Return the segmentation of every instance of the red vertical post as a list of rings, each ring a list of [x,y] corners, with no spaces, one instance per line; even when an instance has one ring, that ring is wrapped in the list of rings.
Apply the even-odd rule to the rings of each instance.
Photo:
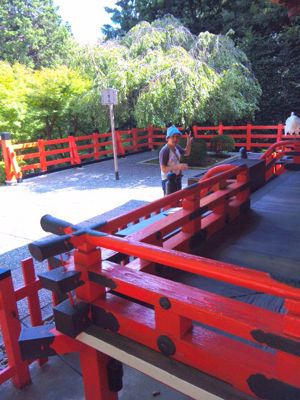
[[[42,172],[46,172],[47,171],[46,160],[45,150],[44,143],[43,139],[38,139],[38,145],[40,161],[40,168]]]
[[[10,162],[8,154],[7,142],[10,141],[10,133],[6,132],[2,132],[4,133],[1,133],[1,141],[2,153],[4,162],[5,176],[6,182],[8,182],[9,183],[11,179],[11,169]]]
[[[18,318],[18,312],[11,275],[11,271],[7,269],[0,269],[0,323],[6,352],[8,360],[8,364],[14,368],[14,376],[12,379],[13,383],[17,388],[21,388],[30,383],[31,381],[27,362],[22,361],[18,344],[18,340],[21,328]]]
[[[284,125],[280,122],[279,124],[278,122],[277,131],[277,135],[276,140],[277,142],[281,141],[283,132],[283,129]]]
[[[80,359],[85,395],[85,400],[116,400],[118,395],[114,392],[110,391],[107,372],[107,363],[110,358],[104,354],[88,346],[85,350],[80,352]],[[74,254],[74,259],[75,269],[81,271],[81,279],[86,283],[75,290],[78,299],[91,303],[99,297],[105,296],[106,292],[105,287],[102,287],[88,280],[88,271],[95,271],[99,272],[101,269],[101,251],[93,246],[86,243],[82,243],[78,247]]]
[[[218,129],[218,135],[222,135],[223,133],[223,126],[222,122],[219,122]]]
[[[153,127],[152,125],[148,125],[147,129],[148,135],[148,145],[149,149],[153,150]]]
[[[73,165],[80,164],[81,162],[80,158],[78,154],[76,143],[74,136],[68,136],[69,146],[70,150],[70,154],[71,164]]]
[[[246,131],[246,150],[249,151],[251,150],[252,143],[251,142],[251,134],[252,124],[248,123],[247,122]]]
[[[8,184],[16,182],[16,181],[20,182],[22,179],[22,173],[20,168],[16,159],[16,155],[14,151],[13,147],[11,143],[11,137],[10,133],[6,132],[2,132],[4,133],[1,133],[1,142],[3,158],[5,166],[5,171],[6,183]]]
[[[105,295],[105,288],[102,288],[98,285],[88,279],[88,271],[94,271],[99,272],[101,269],[101,251],[100,249],[86,243],[84,243],[79,245],[77,250],[75,250],[74,255],[74,260],[75,270],[80,271],[81,273],[81,279],[86,283],[76,289],[75,288],[76,295],[79,299],[88,302],[92,302],[101,296]]]
[[[182,206],[183,210],[185,210],[197,212],[198,209],[199,211],[200,203],[200,190],[190,196],[185,197],[182,201]],[[199,217],[200,218],[195,218],[191,221],[183,226],[182,228],[182,232],[187,232],[193,234],[197,233],[201,228],[201,218]]]
[[[38,326],[43,324],[39,298],[37,290],[35,293],[31,293],[27,296],[28,306],[31,324],[33,326]],[[21,261],[21,267],[25,285],[29,285],[35,282],[37,278],[36,278],[34,266],[32,258],[28,258]],[[39,364],[42,365],[47,362],[47,358],[39,359]]]
[[[86,400],[117,400],[117,393],[110,391],[108,383],[107,369],[106,367],[109,360],[108,356],[92,348],[87,346],[85,350],[80,352],[80,360],[83,382],[85,397]]]
[[[133,151],[138,151],[137,140],[137,130],[136,128],[132,128],[131,132],[132,138]]]
[[[98,148],[99,145],[98,140],[99,135],[96,133],[92,133],[93,147],[93,155],[94,159],[99,159]]]
[[[193,137],[196,138],[197,138],[198,134],[197,126],[194,125],[192,128]]]
[[[117,142],[118,155],[124,155],[125,153],[122,142],[121,137],[121,136],[120,132],[116,131],[115,131]]]

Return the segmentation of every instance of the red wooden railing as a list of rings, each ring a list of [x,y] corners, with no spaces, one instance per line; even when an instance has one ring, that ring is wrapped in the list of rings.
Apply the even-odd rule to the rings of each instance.
[[[31,382],[28,365],[28,362],[22,361],[20,353],[18,341],[21,328],[21,324],[18,315],[17,302],[23,299],[27,299],[30,319],[32,326],[37,326],[42,324],[42,318],[38,292],[41,288],[40,282],[36,277],[32,257],[22,261],[21,265],[24,281],[24,285],[16,289],[14,289],[10,271],[6,270],[0,269],[0,332],[2,333],[4,346],[7,358],[8,364],[6,368],[0,370],[0,384],[11,379],[16,387],[21,388]],[[39,364],[42,365],[48,359],[39,359]]]
[[[288,160],[284,160],[284,157],[289,157],[294,164],[300,164],[300,140],[294,139],[293,141],[289,140],[280,141],[275,143],[271,145],[268,149],[260,158],[265,160],[265,182],[269,181],[273,176],[277,176],[281,174],[285,171],[285,164]]]
[[[16,144],[12,143],[9,134],[3,132],[1,141],[3,158],[5,165],[5,174],[7,183],[21,180],[32,173],[43,173],[55,168],[79,165],[86,162],[99,160],[113,156],[111,133],[94,133],[77,137],[71,136],[62,139],[46,140],[40,139],[35,142]],[[193,126],[193,133],[195,138],[203,139],[208,142],[213,136],[227,134],[235,140],[235,148],[245,147],[248,152],[253,148],[261,149],[269,147],[273,143],[285,139],[292,138],[283,135],[283,124],[273,125],[255,125],[249,124],[242,126],[225,126],[221,123],[217,126]],[[149,126],[145,128],[138,128],[116,131],[117,143],[117,154],[121,156],[143,150],[150,150],[162,145],[165,140],[164,129],[157,127]]]
[[[296,399],[300,396],[299,375],[300,360],[299,356],[300,336],[299,328],[300,292],[298,279],[286,279],[263,272],[186,253],[195,234],[199,242],[224,227],[227,221],[235,218],[249,207],[249,178],[246,166],[233,166],[196,184],[139,208],[112,220],[104,222],[98,230],[80,227],[47,216],[42,225],[54,233],[66,232],[61,238],[61,243],[72,245],[76,250],[67,270],[80,271],[84,283],[75,289],[77,298],[90,304],[95,313],[91,318],[91,323],[114,332],[155,351],[215,377],[255,398],[275,398],[274,393],[280,392],[279,398]],[[168,278],[168,274],[162,276],[151,273],[157,264],[201,277],[208,278],[279,297],[284,299],[284,313],[282,314],[206,291]],[[31,243],[31,251],[43,259],[52,251],[54,256],[63,250],[55,237],[55,241]],[[97,317],[97,310],[114,318],[118,328],[109,327]],[[140,226],[145,221],[162,212],[166,212],[162,219]],[[123,230],[131,228],[133,223],[140,225],[135,232],[128,234]],[[173,204],[181,204],[178,208],[172,210]],[[66,334],[62,323],[60,330]],[[82,336],[78,335],[76,340],[81,341]]]
[[[281,122],[277,125],[254,125],[250,123],[246,125],[236,126],[226,126],[221,123],[217,126],[210,126],[204,127],[194,126],[193,129],[194,136],[203,139],[207,140],[216,135],[226,134],[232,137],[235,141],[235,147],[240,148],[238,147],[244,146],[248,152],[253,148],[260,148],[258,149],[267,148],[272,143],[280,140],[284,135],[284,126]]]

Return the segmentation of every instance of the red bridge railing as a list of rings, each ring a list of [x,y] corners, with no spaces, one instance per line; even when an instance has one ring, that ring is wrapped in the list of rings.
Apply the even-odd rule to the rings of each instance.
[[[260,158],[266,162],[265,170],[265,182],[269,181],[273,176],[277,176],[281,174],[285,171],[285,163],[290,159],[293,164],[300,164],[300,139],[294,139],[292,140],[286,140],[277,142],[271,145],[268,149]]]
[[[89,316],[91,324],[125,337],[144,346],[214,377],[255,398],[273,398],[278,391],[282,398],[300,398],[299,372],[300,366],[299,350],[300,346],[300,293],[299,280],[253,270],[187,253],[195,239],[197,244],[220,229],[228,222],[249,208],[249,181],[247,167],[234,167],[124,215],[90,228],[83,228],[47,216],[42,219],[43,229],[62,236],[48,242],[35,242],[30,245],[31,254],[40,260],[63,251],[63,246],[75,248],[74,257],[66,270],[79,272],[83,283],[75,289],[76,298],[90,305],[91,309]],[[184,283],[169,279],[170,274],[164,274],[163,268],[175,271],[186,272],[195,279],[205,277],[285,299],[282,314],[203,290],[188,280]],[[69,335],[60,315],[58,330]],[[83,333],[76,337],[79,342],[87,337]],[[150,220],[160,214],[162,218]]]

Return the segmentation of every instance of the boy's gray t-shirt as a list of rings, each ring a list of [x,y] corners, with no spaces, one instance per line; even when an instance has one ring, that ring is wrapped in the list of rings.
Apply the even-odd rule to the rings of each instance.
[[[180,162],[180,157],[184,154],[184,150],[180,145],[176,145],[175,148],[175,153],[167,144],[162,147],[162,148],[159,153],[159,161],[160,165],[171,167],[174,165],[178,165]],[[162,180],[168,179],[167,178],[167,174],[163,173],[161,169],[161,176]],[[172,171],[177,175],[178,175],[182,172],[178,171]]]

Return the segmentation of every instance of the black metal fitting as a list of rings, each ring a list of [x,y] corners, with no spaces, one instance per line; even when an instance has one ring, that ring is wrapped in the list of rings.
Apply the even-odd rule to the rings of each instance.
[[[81,272],[73,270],[71,271],[66,271],[63,267],[59,267],[52,270],[48,271],[44,273],[38,274],[40,280],[43,288],[59,293],[66,293],[79,287],[85,283],[80,280]]]
[[[23,328],[22,329],[18,340],[22,359],[24,360],[32,360],[38,358],[42,358],[54,355],[56,355],[56,351],[51,348],[51,344],[53,343],[55,336],[51,331],[54,327],[53,324],[49,324],[35,327]]]
[[[300,399],[300,389],[296,387],[276,379],[269,379],[265,376],[261,374],[250,375],[247,381],[248,385],[252,392],[258,397],[262,399],[271,400],[293,400]]]
[[[81,302],[72,306],[69,300],[65,300],[53,308],[55,325],[57,330],[71,337],[75,337],[84,330],[90,325],[90,321],[88,317],[90,306],[88,303]]]
[[[166,335],[162,335],[158,337],[157,341],[157,345],[159,349],[164,355],[169,356],[174,355],[176,351],[176,347],[172,340],[167,336]]]
[[[104,287],[107,287],[111,289],[116,289],[117,287],[116,283],[111,279],[104,276],[99,273],[96,273],[92,271],[89,271],[88,274],[88,279],[91,281]]]
[[[108,383],[110,391],[115,392],[117,392],[121,390],[123,386],[123,380],[122,382],[123,374],[123,366],[121,362],[112,358],[108,361],[107,366],[107,371]]]
[[[119,323],[115,316],[111,313],[110,312],[106,312],[105,309],[96,306],[92,304],[91,307],[91,315],[92,323],[93,323],[97,326],[102,328],[107,329],[113,332],[118,332],[118,331],[120,327]]]
[[[162,308],[166,310],[170,309],[171,308],[171,304],[170,300],[166,297],[162,297],[159,299],[159,303]]]

